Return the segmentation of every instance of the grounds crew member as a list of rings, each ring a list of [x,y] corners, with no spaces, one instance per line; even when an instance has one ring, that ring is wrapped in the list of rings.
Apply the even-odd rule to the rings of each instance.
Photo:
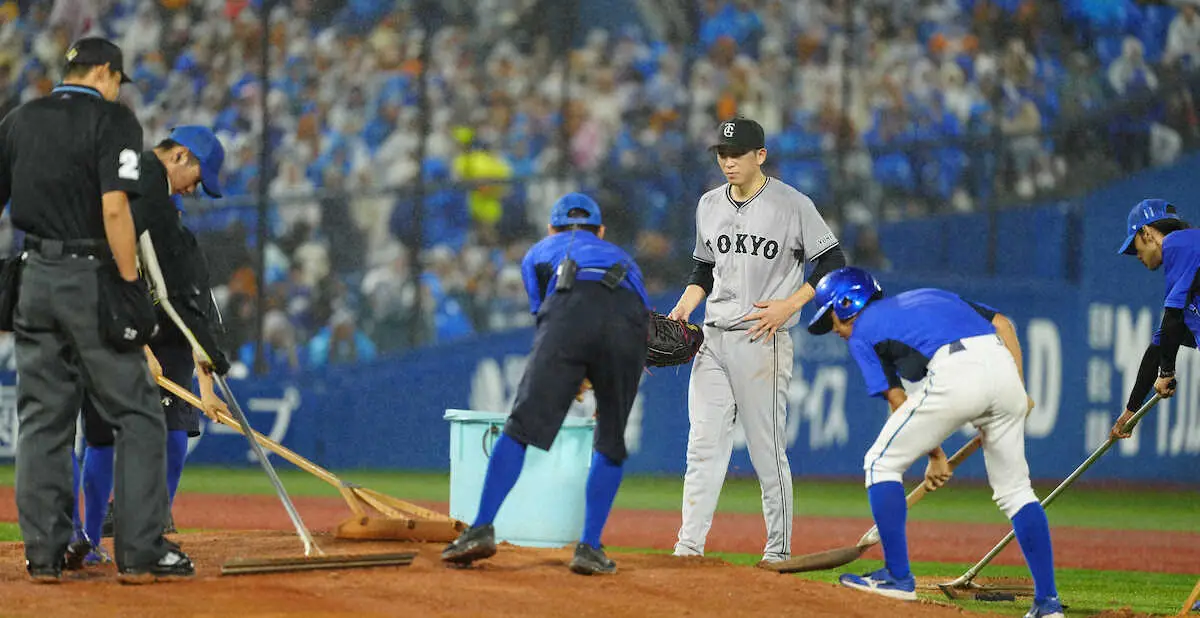
[[[154,309],[137,271],[135,228],[128,200],[139,192],[143,133],[134,113],[116,101],[121,84],[127,82],[120,48],[105,39],[85,37],[68,48],[63,82],[48,95],[19,106],[0,122],[0,203],[11,200],[13,226],[25,233],[25,256],[13,320],[18,383],[18,439],[16,497],[28,571],[34,582],[60,581],[65,553],[72,533],[71,449],[84,388],[95,397],[101,417],[117,428],[115,482],[115,558],[121,579],[132,582],[195,574],[190,558],[161,535],[167,506],[165,470],[166,431],[159,401],[142,349],[155,330]]]
[[[194,235],[183,225],[177,196],[201,190],[210,197],[220,198],[219,173],[225,157],[222,145],[210,129],[199,126],[180,126],[153,149],[141,154],[140,195],[131,203],[139,236],[139,252],[143,279],[151,285],[157,306],[158,333],[151,341],[150,365],[152,374],[161,374],[176,384],[190,386],[195,369],[205,410],[210,416],[229,411],[214,392],[210,370],[224,375],[230,367],[215,340],[219,316],[212,299],[206,261]],[[85,397],[83,412],[86,447],[83,469],[83,492],[85,504],[84,538],[71,545],[71,557],[91,563],[108,561],[99,543],[104,527],[111,528],[112,519],[106,517],[112,484],[114,434],[110,425],[103,421],[90,397]],[[188,438],[200,435],[199,411],[164,389],[159,393],[167,420],[167,477],[168,507],[173,503],[187,455]],[[213,357],[213,367],[193,356],[193,339]],[[168,509],[164,532],[175,532]],[[172,320],[175,315],[186,325],[182,329]]]
[[[522,262],[523,279],[537,324],[533,346],[509,419],[493,447],[475,520],[469,528],[443,550],[442,561],[463,566],[496,554],[494,519],[521,474],[528,445],[549,451],[575,397],[589,380],[595,391],[597,413],[593,455],[587,481],[584,519],[580,539],[568,568],[581,575],[616,573],[616,564],[602,551],[601,536],[622,478],[623,463],[627,456],[624,433],[646,360],[649,309],[640,268],[624,250],[605,240],[600,208],[592,198],[580,193],[570,193],[559,199],[552,208],[548,236],[530,248]]]

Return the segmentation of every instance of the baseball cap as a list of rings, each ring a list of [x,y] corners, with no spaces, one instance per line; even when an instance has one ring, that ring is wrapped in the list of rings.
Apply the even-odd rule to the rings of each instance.
[[[222,197],[219,181],[219,176],[225,155],[224,150],[219,140],[211,130],[206,127],[195,125],[185,125],[174,128],[167,138],[185,147],[200,160],[202,188],[207,195],[214,198]]]
[[[753,120],[741,117],[736,117],[720,123],[717,142],[710,146],[710,150],[724,147],[745,152],[765,148],[765,133],[761,125]]]
[[[109,40],[99,37],[85,37],[74,42],[68,49],[65,55],[67,63],[72,63],[86,65],[101,65],[108,64],[111,69],[120,73],[122,84],[131,82],[123,67],[123,53],[119,46]]]
[[[600,208],[592,198],[582,193],[569,193],[558,200],[553,206],[550,217],[550,225],[556,227],[564,227],[570,225],[602,225],[602,220]],[[580,209],[589,213],[584,217],[570,217],[569,212],[576,209]]]
[[[1136,251],[1133,246],[1134,239],[1141,228],[1146,225],[1164,219],[1179,219],[1174,206],[1165,200],[1152,198],[1143,200],[1133,207],[1128,216],[1126,228],[1127,236],[1119,249],[1118,254],[1135,255]]]

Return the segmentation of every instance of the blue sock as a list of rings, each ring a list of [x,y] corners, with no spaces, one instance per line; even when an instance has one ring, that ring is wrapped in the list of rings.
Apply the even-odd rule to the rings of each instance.
[[[598,452],[594,451],[586,487],[585,520],[580,541],[599,550],[601,535],[622,479],[623,465]]]
[[[167,433],[167,478],[169,497],[169,505],[173,505],[173,501],[181,478],[187,453],[188,439],[187,432],[182,430],[174,430]]]
[[[114,451],[112,446],[98,447],[88,446],[85,451],[83,470],[84,518],[84,529],[91,543],[100,543],[102,527],[113,486]]]
[[[1034,593],[1036,602],[1043,602],[1047,597],[1057,597],[1053,560],[1053,550],[1047,518],[1041,505],[1035,502],[1024,505],[1012,519],[1015,534],[1033,578],[1035,589]]]
[[[896,480],[874,484],[868,488],[868,495],[873,517],[879,532],[884,554],[886,568],[894,579],[905,579],[911,575],[907,548],[906,527],[907,506],[903,485]]]
[[[72,489],[72,511],[73,531],[73,539],[76,539],[83,528],[79,507],[79,498],[81,472],[78,458],[77,458],[73,449],[71,453],[72,467],[72,476],[73,480]]]
[[[503,432],[495,442],[486,473],[478,512],[472,527],[492,524],[504,500],[515,485],[521,472],[525,458],[526,446],[514,440]]]

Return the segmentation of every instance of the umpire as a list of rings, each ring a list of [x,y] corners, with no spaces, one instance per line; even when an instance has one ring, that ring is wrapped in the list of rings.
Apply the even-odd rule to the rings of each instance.
[[[63,82],[48,95],[18,107],[0,122],[0,202],[11,200],[13,226],[25,233],[25,258],[13,320],[18,381],[18,439],[16,496],[28,572],[35,583],[61,581],[64,556],[73,531],[71,450],[84,387],[94,396],[102,417],[116,428],[115,506],[122,515],[116,522],[114,545],[120,579],[132,583],[195,573],[190,559],[161,535],[167,509],[164,417],[142,350],[155,330],[155,314],[146,286],[138,280],[134,224],[129,201],[138,191],[143,132],[132,111],[115,101],[126,78],[120,47],[101,38],[82,38],[67,51]]]

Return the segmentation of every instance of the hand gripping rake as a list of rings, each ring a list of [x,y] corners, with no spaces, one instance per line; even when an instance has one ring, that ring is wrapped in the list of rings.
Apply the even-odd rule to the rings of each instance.
[[[953,599],[971,595],[983,588],[973,582],[978,573],[998,555],[1015,537],[1015,532],[1011,531],[978,562],[957,579],[947,583],[937,584],[946,596]],[[1117,439],[1111,436],[1102,444],[1056,488],[1041,501],[1042,508],[1046,508],[1081,475],[1114,445]],[[1161,395],[1155,394],[1126,422],[1124,429],[1128,431],[1133,429],[1144,415],[1150,411],[1161,399]]]

